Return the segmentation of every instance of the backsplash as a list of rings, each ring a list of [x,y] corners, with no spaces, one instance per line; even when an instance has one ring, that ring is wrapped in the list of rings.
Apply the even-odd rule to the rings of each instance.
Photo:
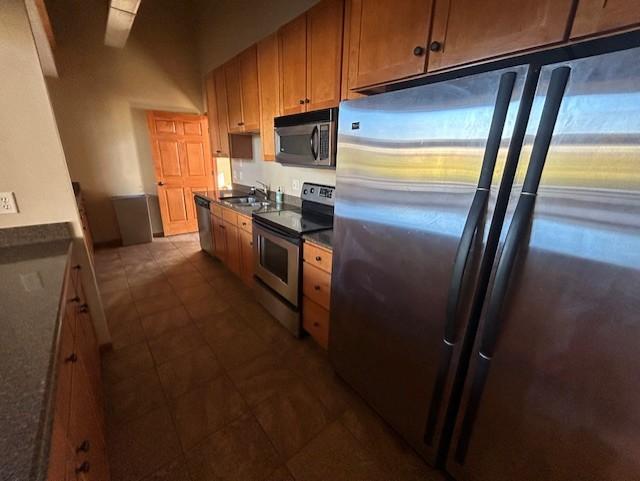
[[[285,194],[300,197],[302,182],[313,182],[328,185],[335,186],[336,178],[335,169],[321,169],[284,166],[274,161],[264,161],[261,141],[259,135],[253,135],[252,138],[254,155],[253,159],[232,159],[232,174],[234,183],[245,185],[255,185],[258,180],[269,184],[274,192],[280,185]],[[294,183],[297,179],[298,183],[294,189]]]

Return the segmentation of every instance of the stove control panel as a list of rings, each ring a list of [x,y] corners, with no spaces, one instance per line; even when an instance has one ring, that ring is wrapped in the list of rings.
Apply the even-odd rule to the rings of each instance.
[[[301,194],[302,201],[310,201],[330,206],[334,206],[335,200],[335,187],[305,182],[302,187]]]

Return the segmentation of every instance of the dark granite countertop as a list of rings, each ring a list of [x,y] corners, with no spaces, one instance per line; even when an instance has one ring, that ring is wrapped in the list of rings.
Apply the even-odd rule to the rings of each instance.
[[[307,241],[317,244],[330,250],[333,250],[333,229],[328,230],[320,231],[304,235],[303,238]]]
[[[16,229],[0,229],[0,304],[2,323],[2,334],[0,338],[0,451],[2,455],[0,463],[0,479],[16,481],[31,480],[41,481],[46,478],[52,421],[52,416],[59,331],[58,312],[71,244],[67,224],[56,224],[52,226],[64,226],[67,238],[63,239],[63,229],[48,229],[44,226],[17,229],[24,231],[15,235],[9,232]],[[44,231],[35,231],[40,227],[45,227]]]

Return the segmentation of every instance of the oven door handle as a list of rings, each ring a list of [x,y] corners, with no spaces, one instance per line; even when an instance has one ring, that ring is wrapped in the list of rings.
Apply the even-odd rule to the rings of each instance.
[[[258,236],[269,237],[274,237],[290,244],[299,245],[300,241],[298,238],[286,236],[266,226],[258,221],[255,221],[254,217],[254,229]]]
[[[312,155],[315,161],[316,160],[317,160],[318,155],[317,150],[317,140],[316,140],[318,136],[318,127],[317,125],[313,127],[310,137],[310,146]]]

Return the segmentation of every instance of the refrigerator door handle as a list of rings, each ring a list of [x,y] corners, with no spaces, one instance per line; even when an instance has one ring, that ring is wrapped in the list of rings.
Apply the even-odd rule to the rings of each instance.
[[[484,218],[489,198],[491,185],[515,82],[517,77],[516,72],[507,72],[501,76],[485,150],[480,174],[476,191],[467,217],[456,253],[453,268],[446,309],[446,317],[442,349],[436,378],[434,385],[425,431],[424,439],[428,446],[432,444],[443,395],[446,380],[450,365],[453,352],[453,346],[456,342],[456,320],[465,276],[474,238]]]
[[[464,463],[470,440],[472,429],[478,409],[482,393],[488,373],[490,361],[495,349],[501,322],[501,312],[516,258],[531,221],[538,189],[559,111],[570,73],[570,68],[565,66],[553,70],[547,92],[539,126],[533,146],[529,165],[519,200],[515,210],[513,219],[505,240],[505,245],[497,267],[493,288],[488,302],[487,315],[480,345],[479,355],[470,392],[467,408],[463,419],[455,455],[455,461],[460,464]]]

